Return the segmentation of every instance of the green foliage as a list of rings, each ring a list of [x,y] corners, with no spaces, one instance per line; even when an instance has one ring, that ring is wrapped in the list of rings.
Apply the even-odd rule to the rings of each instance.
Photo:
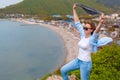
[[[54,71],[54,74],[61,75],[60,68],[60,66],[58,69]]]
[[[97,16],[93,16],[85,15],[80,15],[79,18],[82,19],[88,19],[86,20],[91,19],[92,19],[96,17]]]
[[[66,16],[66,15],[64,15],[60,18],[63,20],[71,20],[67,17]]]
[[[0,14],[0,18],[4,18],[5,15],[1,13]]]
[[[55,19],[51,16],[47,16],[42,20],[46,21],[50,21]]]
[[[120,46],[116,45],[118,44],[114,44],[112,45],[111,45],[103,47],[103,49],[102,49],[94,55],[93,55],[92,59],[93,57],[93,66],[90,78],[92,80],[120,80],[120,57],[119,59],[120,55]]]
[[[72,74],[76,76],[77,78],[77,80],[81,79],[80,78],[80,70],[74,70],[76,71],[71,71],[70,70],[69,75],[73,75]]]

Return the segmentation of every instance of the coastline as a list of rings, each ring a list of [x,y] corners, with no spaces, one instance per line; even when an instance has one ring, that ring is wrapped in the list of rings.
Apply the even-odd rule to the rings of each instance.
[[[57,33],[59,36],[60,34],[60,36],[62,39],[64,43],[65,50],[66,50],[64,62],[63,64],[65,64],[77,57],[78,49],[77,44],[79,40],[80,39],[76,39],[76,37],[69,31],[64,28],[56,26],[55,26],[48,24],[39,23],[31,22],[26,19],[12,19],[13,21],[22,22],[28,24],[37,24],[43,27],[46,27]]]
[[[64,64],[72,60],[77,57],[78,47],[77,49],[77,44],[79,40],[74,38],[75,37],[71,34],[73,33],[71,33],[65,29],[63,28],[57,27],[52,25],[44,24],[40,24],[41,26],[46,27],[52,30],[58,34],[59,36],[60,34],[60,36],[64,42],[64,44],[66,52],[65,54],[66,54],[64,61]]]

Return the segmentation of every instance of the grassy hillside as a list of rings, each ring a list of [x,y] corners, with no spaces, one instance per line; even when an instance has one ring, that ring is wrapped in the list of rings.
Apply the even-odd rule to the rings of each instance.
[[[72,8],[73,0],[24,0],[24,1],[18,4],[10,6],[4,9],[0,10],[0,12],[9,13],[20,13],[24,14],[37,15],[44,16],[44,15],[59,14],[72,14]],[[109,12],[113,11],[111,9],[106,7],[103,5],[96,3],[96,0],[74,0],[75,2],[79,2],[84,4],[88,6],[90,6],[96,9],[100,10],[104,12]],[[83,10],[79,9],[80,10],[79,12],[81,13],[85,12]]]

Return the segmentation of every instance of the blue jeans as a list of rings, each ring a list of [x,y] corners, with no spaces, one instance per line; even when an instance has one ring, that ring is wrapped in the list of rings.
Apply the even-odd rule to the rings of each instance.
[[[68,77],[68,72],[73,70],[80,69],[80,72],[81,80],[89,80],[90,72],[92,67],[92,63],[93,62],[89,61],[88,62],[80,60],[77,58],[73,60],[65,65],[61,68],[61,72],[63,79],[64,80],[69,80]]]

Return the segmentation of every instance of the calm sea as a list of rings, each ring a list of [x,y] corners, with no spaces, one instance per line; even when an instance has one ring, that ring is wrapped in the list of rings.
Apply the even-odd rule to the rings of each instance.
[[[11,21],[7,20],[0,20],[0,80],[33,80],[36,78],[40,78],[44,76],[45,74],[53,72],[56,69],[62,64],[64,59],[65,53],[64,45],[59,35],[47,28],[39,26],[40,25],[30,25],[18,22]]]

